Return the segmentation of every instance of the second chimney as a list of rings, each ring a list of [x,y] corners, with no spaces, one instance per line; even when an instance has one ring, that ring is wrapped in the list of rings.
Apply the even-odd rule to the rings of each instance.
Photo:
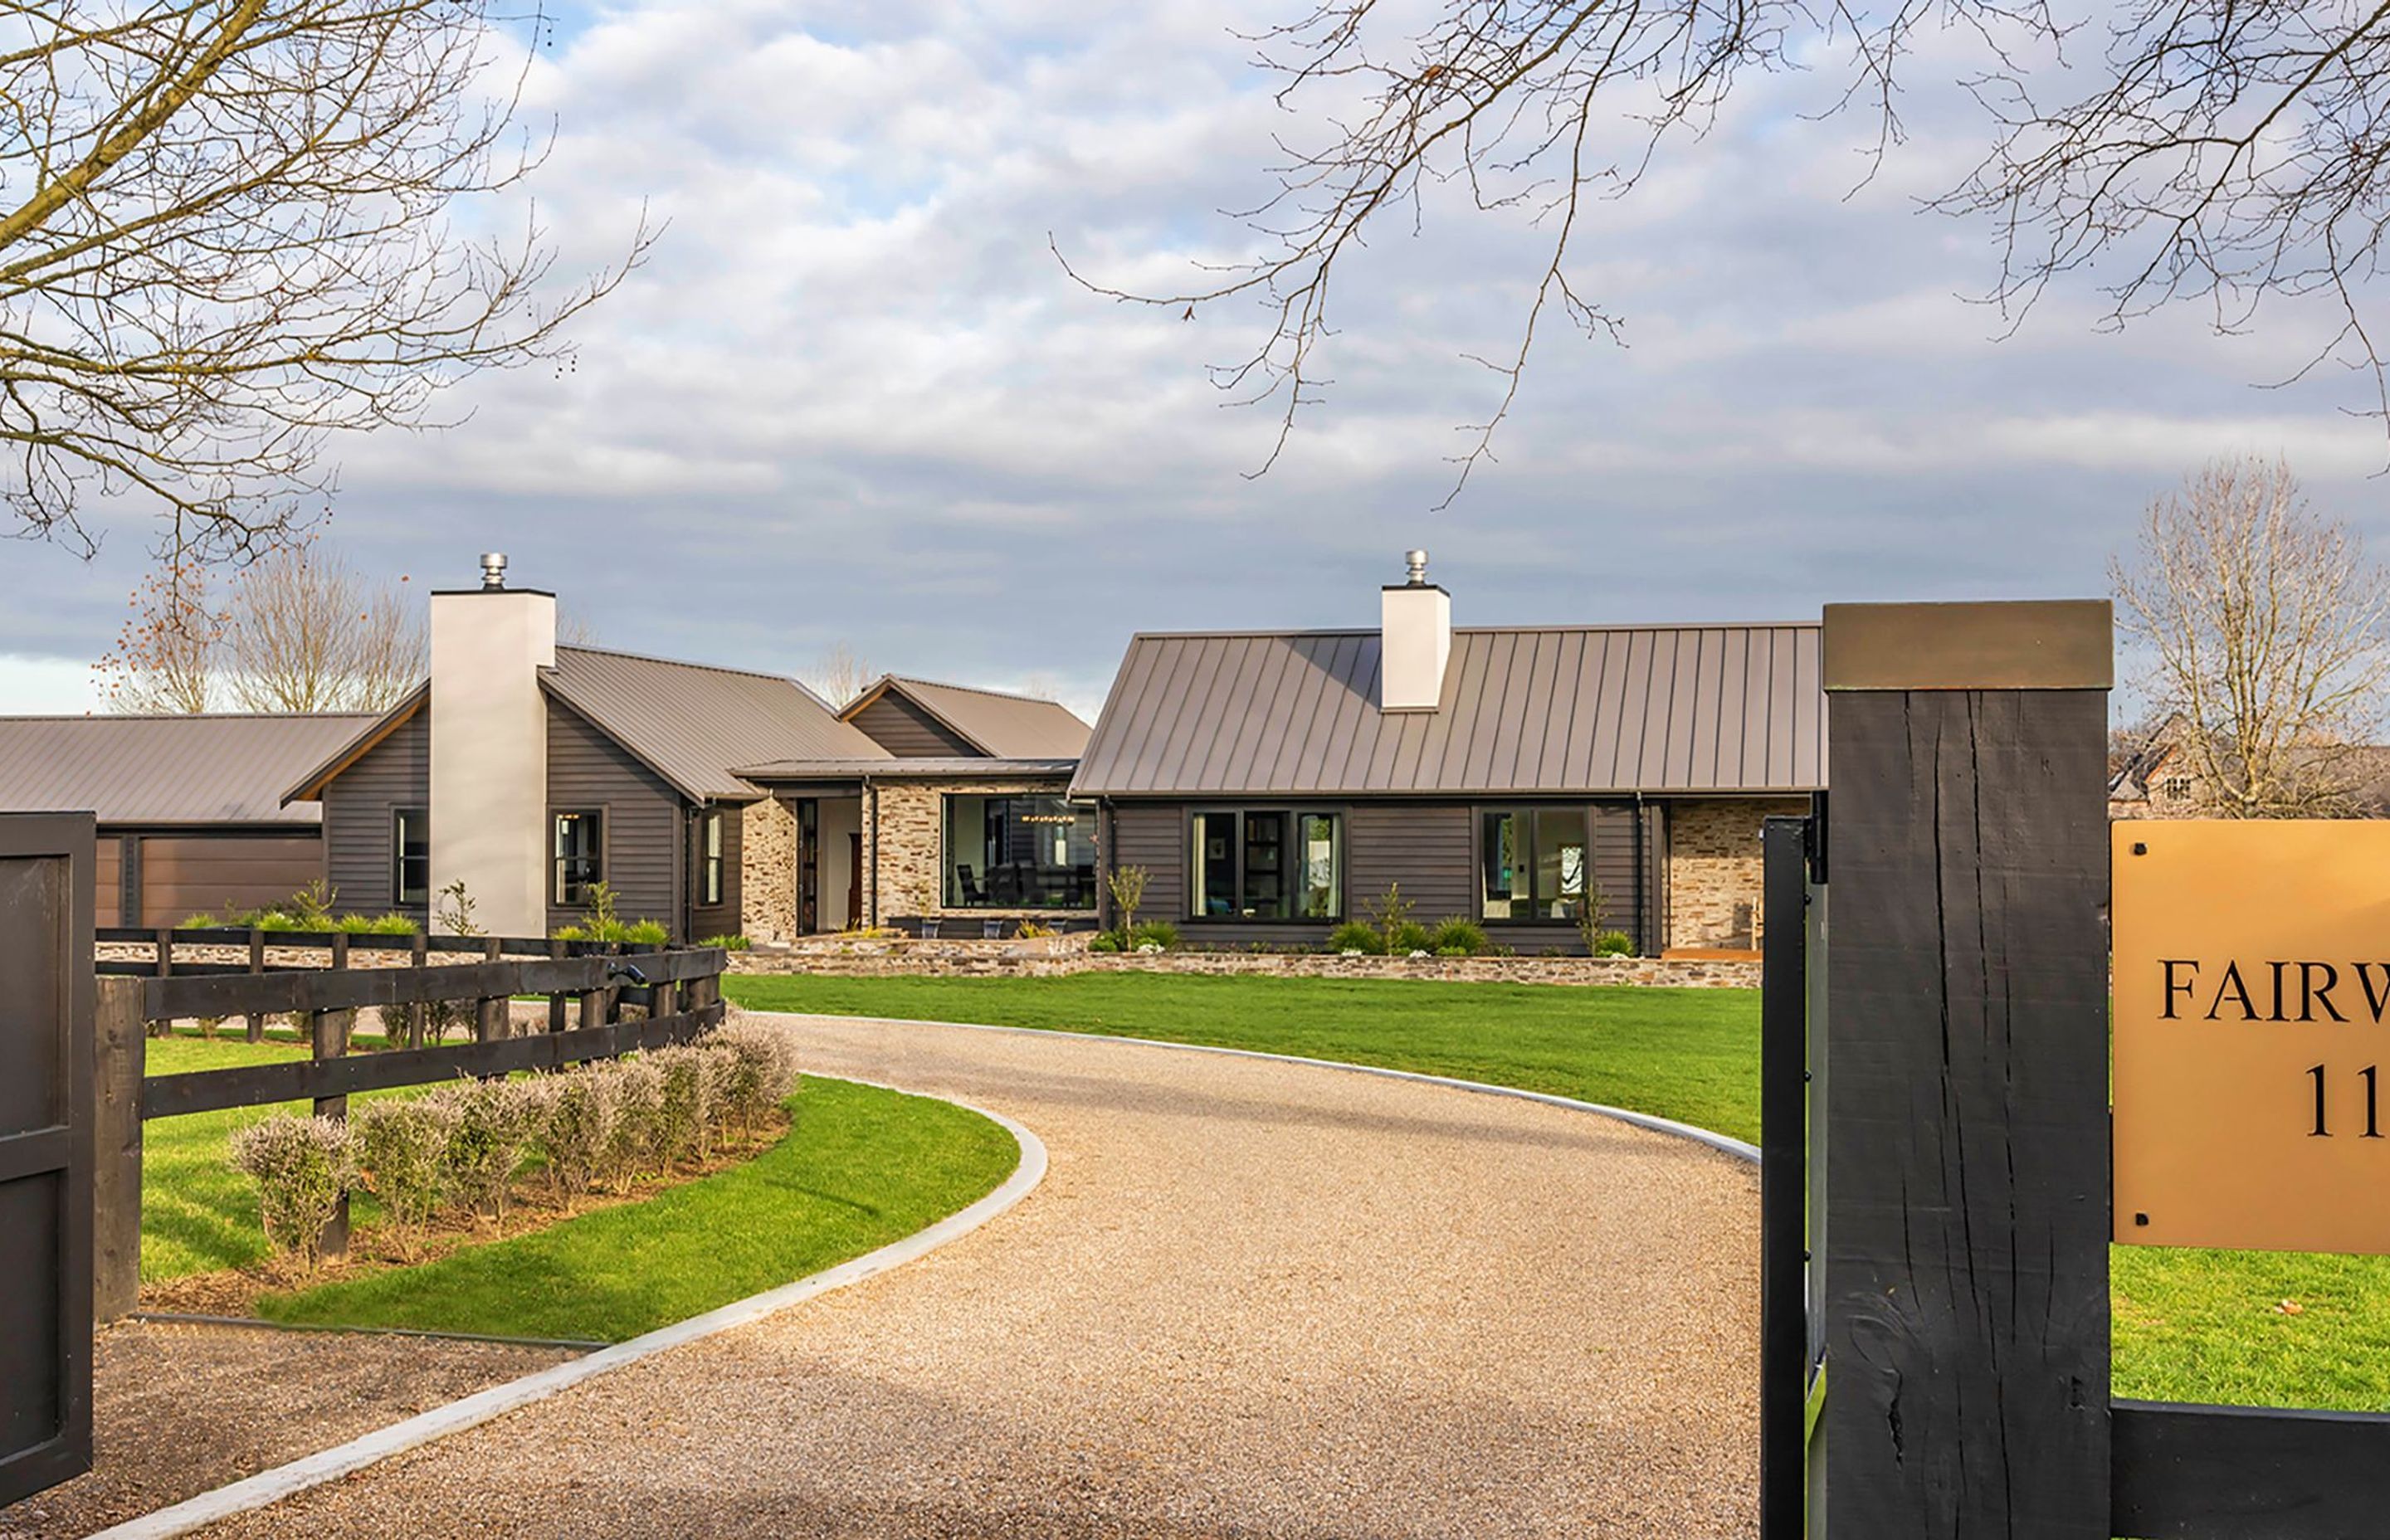
[[[475,918],[488,935],[539,936],[548,932],[546,709],[538,676],[555,662],[555,598],[546,592],[504,587],[505,557],[494,553],[482,557],[483,585],[476,589],[435,592],[430,598],[430,879],[435,891],[461,881],[475,905]]]
[[[1408,581],[1381,590],[1381,711],[1434,711],[1439,707],[1451,645],[1450,596],[1441,587],[1427,582],[1427,554],[1423,549],[1407,551]]]

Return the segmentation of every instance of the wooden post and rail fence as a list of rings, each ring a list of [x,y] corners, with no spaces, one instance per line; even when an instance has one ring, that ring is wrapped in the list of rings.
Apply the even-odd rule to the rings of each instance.
[[[316,1115],[345,1118],[351,1095],[570,1065],[690,1040],[721,1022],[724,952],[711,948],[608,947],[590,943],[487,938],[321,935],[188,930],[172,932],[100,931],[100,940],[135,939],[156,947],[148,961],[101,961],[97,979],[95,1307],[102,1322],[131,1313],[138,1300],[142,1124],[149,1119],[294,1101],[310,1101]],[[246,1017],[254,1042],[272,1015],[303,1022],[309,1059],[164,1075],[147,1074],[146,1047],[152,1023]],[[265,946],[328,951],[330,967],[266,966]],[[354,1037],[358,1011],[379,1009],[389,1047],[361,1052]],[[177,959],[175,947],[247,947],[246,963]],[[367,948],[409,952],[411,966],[352,967],[352,952]],[[525,995],[547,1001],[539,1028],[517,1032],[510,1004]],[[466,1019],[472,1040],[458,1044],[423,1041],[445,1014]],[[347,1247],[346,1196],[324,1236],[328,1255]],[[482,960],[432,966],[429,955],[477,953]]]

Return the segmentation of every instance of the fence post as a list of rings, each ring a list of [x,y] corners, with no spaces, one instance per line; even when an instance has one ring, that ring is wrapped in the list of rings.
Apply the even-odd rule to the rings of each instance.
[[[405,1007],[406,1046],[412,1050],[423,1046],[424,1030],[430,1007],[423,1002],[414,1002]],[[425,932],[418,930],[412,939],[410,949],[410,966],[418,969],[428,965],[429,941]]]
[[[310,1013],[312,1055],[318,1061],[337,1059],[344,1055],[354,1015],[353,1010],[317,1010]],[[321,1232],[320,1253],[327,1258],[344,1256],[348,1247],[350,1222],[349,1196],[344,1190],[339,1199],[332,1216]],[[344,1096],[315,1097],[313,1110],[316,1116],[346,1120],[348,1098]]]
[[[156,977],[164,978],[172,976],[173,941],[172,928],[161,927],[154,930],[154,972]]]
[[[122,1318],[138,1305],[142,1180],[141,1084],[146,1069],[145,982],[137,978],[100,977],[97,982],[95,1092],[97,1105],[96,1121],[94,1303],[96,1319],[103,1323]]]
[[[2028,1534],[2045,1540],[2108,1540],[2110,1507],[2106,940],[2105,726],[2112,659],[2109,606],[2086,603],[1827,606],[1821,672],[1829,700],[1832,928],[1827,946],[1822,1093],[1825,1394],[1813,1499],[1833,1540],[1978,1540]]]
[[[560,1033],[566,1030],[567,995],[560,994],[553,994],[548,996],[547,1031],[552,1033]],[[562,959],[568,956],[568,944],[560,939],[551,938],[548,943],[548,955],[551,959]]]
[[[476,1041],[492,1042],[509,1035],[511,996],[479,998],[476,1009]],[[492,937],[483,942],[484,959],[493,962],[500,960],[502,949],[499,938]]]
[[[251,927],[249,938],[249,973],[261,976],[264,971],[265,945],[264,932],[261,928]],[[250,1011],[245,1018],[245,1035],[248,1042],[254,1044],[263,1042],[265,1014],[258,1011]]]

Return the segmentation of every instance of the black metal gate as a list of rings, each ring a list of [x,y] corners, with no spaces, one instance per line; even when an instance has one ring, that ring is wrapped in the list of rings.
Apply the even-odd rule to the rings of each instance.
[[[92,1456],[92,1034],[94,1002],[95,828],[89,814],[0,815],[0,1506],[88,1470]]]

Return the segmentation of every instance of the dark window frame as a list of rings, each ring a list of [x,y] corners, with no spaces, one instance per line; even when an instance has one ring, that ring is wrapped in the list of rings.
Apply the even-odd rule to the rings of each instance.
[[[705,908],[718,907],[726,901],[725,811],[719,808],[708,808],[700,813],[698,828],[699,893],[698,906]]]
[[[1575,918],[1555,918],[1537,912],[1547,899],[1536,891],[1536,815],[1545,812],[1579,814],[1585,832],[1585,878],[1588,892],[1600,891],[1598,819],[1603,808],[1624,805],[1614,801],[1521,801],[1471,804],[1471,890],[1473,918],[1483,926],[1499,928],[1520,927],[1574,930],[1581,923]],[[1529,815],[1526,865],[1529,872],[1530,895],[1524,902],[1530,912],[1524,916],[1496,917],[1485,914],[1486,820],[1490,815]],[[1604,929],[1631,930],[1613,914],[1604,920]]]
[[[392,903],[399,907],[427,907],[430,901],[429,823],[429,808],[415,806],[393,806],[391,810],[390,890]],[[409,819],[420,821],[423,827],[421,865],[422,883],[415,897],[409,897],[405,879],[407,864],[405,830]]]
[[[578,909],[588,907],[586,889],[607,880],[611,821],[607,805],[554,807],[549,810],[549,903],[553,907]],[[595,819],[597,828],[596,852],[590,858],[595,867],[582,884],[583,895],[569,898],[564,868],[566,857],[559,848],[561,819]]]
[[[1073,800],[1061,790],[1009,790],[984,791],[945,789],[938,792],[937,909],[941,912],[966,916],[984,913],[1083,915],[1097,913],[1104,888],[1104,856],[1100,811],[1094,802]],[[1085,905],[998,904],[988,898],[977,904],[953,897],[957,868],[953,844],[953,802],[958,798],[974,798],[983,802],[1036,801],[1057,803],[1089,824],[1088,845],[1091,854],[1089,887]],[[975,880],[985,883],[989,879],[983,853]]]
[[[1265,802],[1208,802],[1188,806],[1183,817],[1184,883],[1180,921],[1200,926],[1294,926],[1330,929],[1351,917],[1349,808],[1344,804]],[[1300,848],[1301,819],[1326,816],[1334,826],[1335,883],[1332,912],[1323,918],[1296,913],[1301,888],[1297,883],[1287,892],[1290,913],[1284,916],[1249,914],[1245,911],[1247,840],[1243,821],[1252,815],[1279,815],[1288,820],[1284,848],[1291,853]],[[1236,912],[1217,916],[1204,912],[1197,853],[1199,820],[1223,815],[1238,818],[1237,834],[1231,842]],[[1279,875],[1291,878],[1300,868],[1298,863]]]

